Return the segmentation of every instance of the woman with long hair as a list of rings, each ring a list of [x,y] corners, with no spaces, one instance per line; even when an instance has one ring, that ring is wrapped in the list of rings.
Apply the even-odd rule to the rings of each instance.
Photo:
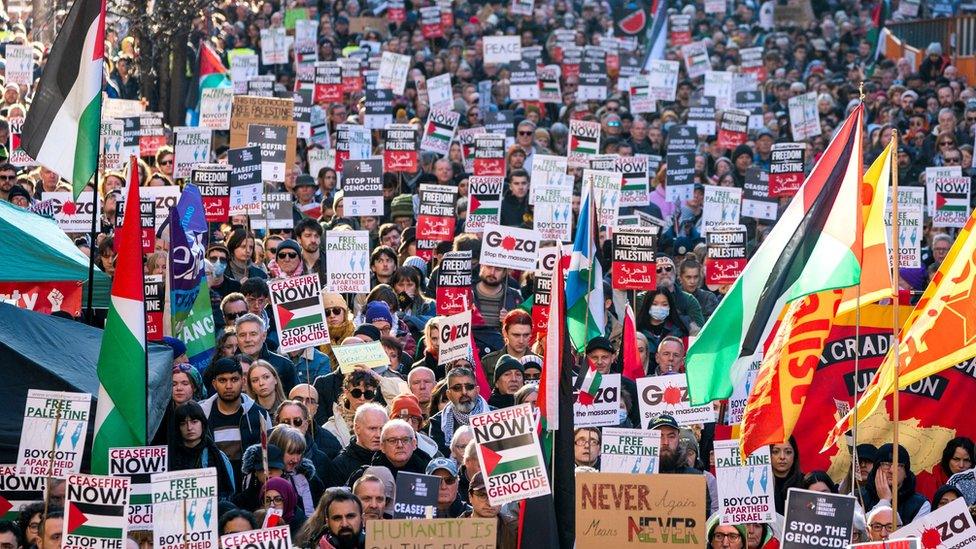
[[[169,471],[177,471],[215,467],[217,472],[219,499],[229,499],[235,491],[234,473],[229,459],[216,445],[210,433],[209,422],[202,408],[198,403],[191,400],[176,407],[174,411],[175,421],[179,431],[178,435],[169,445]]]
[[[272,431],[269,437],[269,443],[277,446],[282,450],[284,467],[281,477],[289,482],[295,490],[298,500],[298,507],[304,510],[314,508],[315,502],[321,495],[324,490],[324,486],[317,476],[313,462],[304,456],[307,446],[305,436],[300,430],[285,424],[279,424]]]
[[[661,288],[647,292],[636,318],[636,328],[648,337],[649,346],[648,351],[655,350],[660,342],[664,337],[671,336],[681,338],[689,336],[689,328],[687,322],[679,316],[674,296],[671,290]]]
[[[273,416],[276,412],[278,407],[285,399],[282,383],[276,370],[269,362],[262,360],[256,360],[251,365],[246,375],[246,393]]]
[[[787,443],[770,445],[771,461],[771,466],[775,482],[774,495],[776,509],[779,514],[785,514],[785,505],[789,488],[803,488],[804,476],[800,468],[798,446],[792,435]]]
[[[347,301],[339,293],[323,291],[322,300],[327,325],[331,341],[337,344],[354,334],[356,328],[351,317]],[[332,350],[332,344],[319,346],[319,350],[328,355],[331,364],[337,366],[338,362]]]

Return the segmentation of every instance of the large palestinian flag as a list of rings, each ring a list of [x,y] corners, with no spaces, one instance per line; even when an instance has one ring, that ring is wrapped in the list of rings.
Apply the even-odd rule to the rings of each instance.
[[[124,535],[124,522],[126,505],[113,505],[68,501],[66,510],[67,520],[67,533],[71,535],[112,539],[122,539]]]
[[[105,0],[75,0],[52,47],[36,93],[26,116],[21,137],[22,149],[38,162],[71,182],[76,199],[97,169],[101,110],[101,93],[103,73],[105,10]]]

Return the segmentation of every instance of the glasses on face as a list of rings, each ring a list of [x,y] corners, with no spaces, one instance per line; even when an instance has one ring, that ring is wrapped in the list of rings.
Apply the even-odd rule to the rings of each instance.
[[[476,385],[471,383],[463,384],[459,384],[451,385],[450,389],[456,393],[473,391],[476,387]]]
[[[939,144],[941,146],[950,146],[955,145],[955,142],[951,140],[940,141]]]
[[[212,263],[215,263],[219,261],[226,262],[227,262],[227,257],[225,256],[216,255],[208,258]]]
[[[298,254],[294,252],[282,252],[278,254],[275,256],[279,259],[296,259],[298,256]]]
[[[873,523],[869,526],[873,532],[879,533],[883,531],[890,532],[895,531],[895,527],[892,523],[885,524],[877,523]]]
[[[892,463],[888,462],[880,462],[878,465],[879,468],[883,470],[890,470],[892,465]],[[899,463],[898,466],[899,470],[905,471],[905,464],[903,463]]]
[[[0,175],[0,180],[15,180],[17,176],[13,175]]]
[[[944,157],[944,163],[948,165],[949,164],[957,164],[961,163],[961,158],[959,157],[952,157],[946,156],[948,157]]]
[[[395,447],[398,446],[405,446],[409,445],[410,441],[413,440],[412,437],[400,437],[398,438],[387,438],[384,442],[389,444]]]
[[[290,425],[293,427],[301,427],[304,422],[304,418],[283,418],[279,420],[279,424],[285,424]]]
[[[664,265],[666,266],[658,266],[656,269],[656,273],[661,274],[667,272],[669,272],[667,273],[673,272],[674,268],[673,267],[669,265]]]
[[[350,389],[350,394],[353,398],[358,399],[364,398],[367,400],[373,400],[375,396],[375,391],[368,389],[364,391],[364,390],[358,388]]]
[[[326,308],[325,311],[326,316],[337,316],[341,315],[344,311],[345,310],[339,307],[334,307],[332,308]]]
[[[533,132],[529,131],[519,131],[518,134],[520,136],[529,136],[533,135]]]
[[[522,378],[526,381],[539,381],[541,378],[541,374],[530,374],[526,373]]]
[[[595,446],[599,445],[599,441],[596,439],[578,439],[575,441],[575,445],[580,447],[589,446]]]
[[[722,543],[727,540],[728,542],[733,543],[741,540],[741,534],[732,532],[734,533],[715,533],[712,537],[712,541]]]
[[[268,247],[270,248],[266,248],[267,252],[272,255],[275,255],[276,253],[277,248],[275,247]]]
[[[237,319],[238,317],[242,316],[247,313],[245,312],[229,312],[224,314],[226,320],[232,321]]]
[[[272,497],[264,497],[264,505],[271,505],[273,504],[278,505],[283,504],[283,496],[276,496]]]
[[[168,159],[166,160],[162,160],[159,162],[161,166],[162,165],[169,165],[173,164],[173,160],[172,159]]]

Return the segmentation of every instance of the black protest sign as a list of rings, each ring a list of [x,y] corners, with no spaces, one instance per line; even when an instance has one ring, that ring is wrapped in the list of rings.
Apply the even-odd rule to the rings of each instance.
[[[688,125],[675,125],[668,129],[667,135],[668,141],[667,148],[668,154],[691,152],[696,151],[698,146],[698,134],[696,128]]]
[[[514,121],[515,120],[514,111],[506,110],[505,111],[487,112],[483,114],[484,123],[487,133],[499,134],[508,137],[514,137],[515,128]]]
[[[396,478],[396,500],[394,506],[394,519],[409,518],[430,518],[438,502],[438,495],[441,478],[435,475],[427,475],[404,472],[399,472]]]
[[[472,287],[472,253],[469,249],[465,251],[454,251],[445,253],[440,263],[438,272],[436,296],[436,311],[438,315],[453,315],[463,312],[473,302]]]
[[[763,171],[757,166],[752,166],[747,169],[743,190],[743,196],[741,212],[741,216],[776,221],[778,214],[778,201],[769,197],[769,174]]]
[[[191,181],[199,188],[204,208],[205,217],[208,222],[223,222],[229,220],[230,204],[230,189],[229,185],[230,167],[224,164],[196,164],[192,170],[191,175]]]
[[[382,158],[370,158],[357,160],[348,160],[343,163],[341,187],[343,191],[345,214],[351,216],[377,216],[383,214],[383,201],[382,182],[384,167]]]
[[[816,492],[792,488],[788,491],[783,536],[783,549],[804,549],[810,547],[846,547],[850,541],[856,499],[852,496],[846,495]]]

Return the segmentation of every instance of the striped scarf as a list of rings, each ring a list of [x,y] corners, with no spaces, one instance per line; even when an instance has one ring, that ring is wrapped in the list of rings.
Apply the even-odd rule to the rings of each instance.
[[[457,410],[452,402],[449,402],[443,411],[441,428],[445,438],[445,443],[449,445],[452,439],[456,425],[468,425],[470,416],[486,412],[490,409],[486,400],[479,395],[471,411],[467,413],[463,413]]]

